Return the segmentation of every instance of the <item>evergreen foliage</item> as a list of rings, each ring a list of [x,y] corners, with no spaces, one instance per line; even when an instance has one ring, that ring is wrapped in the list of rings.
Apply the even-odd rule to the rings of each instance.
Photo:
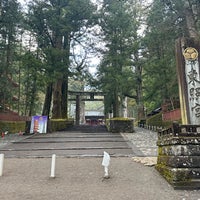
[[[128,10],[128,7],[134,2],[130,1],[125,2],[123,1],[104,1],[102,7],[100,14],[100,25],[102,29],[105,43],[105,48],[103,54],[103,58],[99,68],[98,79],[99,77],[99,85],[103,90],[106,94],[105,105],[105,113],[112,112],[114,117],[118,117],[123,115],[123,105],[125,96],[134,96],[134,98],[138,98],[136,95],[137,90],[134,86],[141,83],[138,82],[139,78],[136,73],[138,70],[138,65],[136,64],[138,56],[138,40],[137,36],[138,26],[136,19],[132,17],[137,14],[137,10]]]
[[[151,5],[147,18],[147,27],[145,31],[145,36],[143,40],[144,50],[145,48],[144,55],[145,60],[143,80],[144,84],[144,97],[147,107],[151,110],[158,107],[167,100],[178,99],[178,84],[176,72],[175,53],[175,40],[180,37],[190,37],[189,30],[186,20],[186,7],[185,3],[188,2],[191,8],[195,8],[199,3],[196,1],[168,1],[154,0]],[[190,15],[195,14],[191,9]],[[196,15],[197,23],[200,18]]]
[[[0,98],[1,96],[0,103],[1,109],[5,111],[7,109],[8,109],[10,104],[11,104],[13,97],[13,92],[10,88],[15,84],[13,79],[17,77],[12,76],[14,75],[12,74],[17,73],[17,70],[14,62],[15,62],[16,57],[17,37],[18,28],[19,30],[20,13],[19,9],[20,9],[18,2],[15,0],[11,1],[7,0],[2,0],[0,3],[0,83],[1,87],[0,92]]]
[[[105,113],[113,112],[114,117],[122,117],[124,113],[125,100],[128,96],[129,108],[135,106],[140,110],[138,115],[139,119],[144,117],[144,106],[149,111],[161,106],[164,101],[178,99],[178,85],[176,73],[175,53],[174,48],[175,40],[180,37],[194,37],[199,41],[200,21],[200,13],[199,9],[200,4],[199,0],[152,0],[149,4],[142,0],[104,0],[95,5],[89,0],[37,0],[29,1],[27,9],[21,9],[19,2],[15,0],[0,0],[0,97],[0,111],[12,110],[24,115],[30,115],[41,114],[51,116],[55,118],[67,118],[67,90],[72,88],[83,90],[87,87],[105,92]],[[88,55],[98,55],[102,58],[95,75],[91,75],[88,71],[89,59]],[[70,87],[68,82],[73,83]],[[88,87],[88,80],[91,81]]]

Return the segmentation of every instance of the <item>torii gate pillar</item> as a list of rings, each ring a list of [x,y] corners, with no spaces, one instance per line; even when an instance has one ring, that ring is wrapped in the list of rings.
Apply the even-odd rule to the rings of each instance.
[[[76,95],[76,125],[80,125],[80,95]]]

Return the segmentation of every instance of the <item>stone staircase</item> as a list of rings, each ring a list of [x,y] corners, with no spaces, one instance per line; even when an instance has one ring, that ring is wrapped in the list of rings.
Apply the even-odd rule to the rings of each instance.
[[[70,127],[66,129],[65,130],[65,131],[69,132],[73,132],[88,133],[106,133],[108,132],[106,126],[104,125],[75,125]]]
[[[0,148],[0,151],[4,153],[6,157],[51,157],[53,153],[58,156],[65,157],[102,157],[104,151],[108,152],[112,156],[118,157],[121,156],[133,156],[133,151],[132,149],[120,134],[115,134],[108,132],[105,126],[101,125],[80,125],[78,126],[72,126],[67,129],[63,131],[55,132],[44,134],[35,134],[21,141],[16,141],[9,145]]]

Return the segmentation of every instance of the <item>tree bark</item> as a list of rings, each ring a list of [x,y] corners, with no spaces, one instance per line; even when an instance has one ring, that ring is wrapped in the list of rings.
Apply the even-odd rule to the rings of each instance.
[[[50,112],[51,103],[52,99],[52,92],[53,84],[51,83],[47,86],[46,90],[45,99],[43,109],[42,115],[47,116],[49,116]]]
[[[187,0],[186,2],[185,0],[184,7],[185,15],[186,19],[186,23],[189,35],[189,37],[193,38],[200,39],[200,35],[197,30],[195,19],[193,11],[192,6],[189,0]]]
[[[119,99],[117,89],[115,88],[114,96],[113,103],[113,117],[120,117],[119,112],[119,101],[118,97]]]
[[[62,114],[62,118],[67,118],[68,116],[68,110],[67,112],[68,104],[68,92],[67,94],[68,90],[68,77],[66,74],[62,82],[62,91],[61,104],[62,108],[61,112]]]
[[[33,111],[35,102],[35,98],[37,89],[37,83],[36,85],[37,77],[35,73],[34,75],[33,84],[32,88],[30,101],[29,110],[29,116],[32,116],[33,115]]]
[[[57,119],[62,118],[61,110],[62,94],[61,89],[62,91],[62,79],[58,79],[55,83],[53,89],[53,103],[52,114],[52,118]]]

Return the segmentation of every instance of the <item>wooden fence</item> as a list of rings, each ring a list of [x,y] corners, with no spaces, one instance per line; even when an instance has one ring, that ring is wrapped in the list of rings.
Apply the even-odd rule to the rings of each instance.
[[[176,109],[169,111],[163,113],[162,116],[162,120],[165,121],[177,121],[181,119],[181,111],[178,107],[178,109]]]
[[[19,116],[18,114],[12,113],[0,113],[0,121],[31,121],[31,117],[29,116]]]

